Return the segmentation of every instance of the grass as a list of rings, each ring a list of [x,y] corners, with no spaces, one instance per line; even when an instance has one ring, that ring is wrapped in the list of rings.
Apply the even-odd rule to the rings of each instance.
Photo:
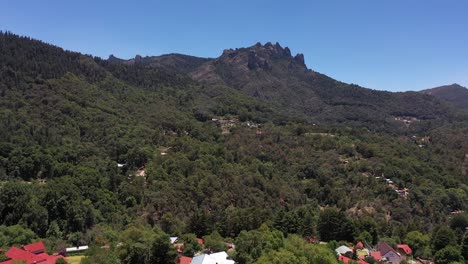
[[[81,260],[81,259],[85,257],[84,255],[79,255],[75,256],[71,256],[66,258],[68,263],[71,264],[80,264]]]

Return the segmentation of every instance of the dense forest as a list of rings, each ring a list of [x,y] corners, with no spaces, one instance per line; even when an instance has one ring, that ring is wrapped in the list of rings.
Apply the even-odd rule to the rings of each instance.
[[[172,263],[181,256],[191,256],[202,250],[195,238],[204,238],[205,248],[212,251],[227,250],[225,242],[237,245],[229,254],[237,263],[338,263],[333,250],[340,245],[362,241],[373,244],[383,241],[408,244],[415,250],[414,255],[426,259],[435,256],[437,263],[445,263],[441,256],[449,251],[459,263],[468,258],[468,213],[468,121],[466,113],[426,94],[380,92],[341,83],[303,67],[300,57],[290,57],[286,49],[277,46],[268,64],[246,51],[249,71],[246,79],[240,80],[239,68],[233,68],[228,59],[245,50],[225,52],[220,59],[210,60],[191,57],[138,58],[128,61],[111,58],[107,60],[73,52],[4,31],[0,36],[0,249],[43,239],[52,252],[68,246],[91,245],[84,263]],[[293,71],[289,82],[297,93],[285,99],[283,90],[275,94],[272,87],[262,86],[267,74],[285,78],[279,71],[285,64]],[[286,108],[301,92],[315,94],[300,104]],[[184,245],[180,253],[169,243],[169,236],[178,236]],[[274,45],[257,46],[259,57]],[[321,245],[309,243],[311,237],[329,244]],[[289,79],[283,79],[279,86],[285,90]]]

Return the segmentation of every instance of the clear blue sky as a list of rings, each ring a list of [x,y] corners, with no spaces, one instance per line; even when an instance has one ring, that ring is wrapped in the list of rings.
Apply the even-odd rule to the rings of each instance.
[[[228,1],[218,0],[125,1],[113,0],[75,1],[59,0],[0,0],[0,29],[8,30],[21,35],[27,35],[68,49],[106,58],[110,53],[126,59],[137,55],[157,55],[174,52],[204,57],[215,57],[220,55],[224,49],[249,46],[259,42],[278,42],[290,48],[293,53],[304,53],[308,67],[339,80],[375,89],[396,91],[407,90],[418,90],[446,84],[457,83],[468,87],[468,0],[305,0],[301,1],[247,0]]]

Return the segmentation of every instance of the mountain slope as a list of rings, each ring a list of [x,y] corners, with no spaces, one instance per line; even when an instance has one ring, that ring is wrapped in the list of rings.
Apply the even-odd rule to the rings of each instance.
[[[304,58],[302,54],[292,56],[289,49],[281,47],[278,43],[274,44],[268,43],[264,45],[258,43],[252,47],[236,49],[225,50],[219,58],[207,61],[189,73],[193,79],[204,85],[213,87],[220,86],[231,87],[249,96],[272,105],[280,112],[290,117],[300,117],[306,120],[323,124],[346,124],[364,126],[381,130],[391,130],[402,125],[394,122],[395,118],[410,117],[421,121],[417,123],[421,128],[426,126],[428,121],[441,125],[445,120],[452,120],[456,117],[454,111],[433,97],[412,92],[398,93],[393,93],[368,89],[340,82],[322,74],[308,69],[304,63]]]
[[[460,108],[468,111],[468,88],[464,87],[457,84],[453,84],[451,85],[447,85],[433,88],[420,91],[422,93],[431,95],[441,99],[450,103]]]
[[[1,33],[0,41],[0,156],[5,157],[1,161],[0,178],[6,175],[15,175],[24,179],[62,176],[70,172],[70,168],[87,161],[94,153],[98,153],[109,162],[126,161],[130,167],[142,166],[151,155],[147,145],[158,145],[164,133],[184,133],[207,137],[213,132],[213,126],[201,130],[206,124],[199,122],[196,118],[207,120],[213,113],[232,114],[247,113],[248,119],[260,121],[274,119],[275,114],[267,107],[231,89],[226,88],[218,92],[202,88],[186,75],[173,72],[164,68],[147,65],[143,63],[126,63],[122,61],[108,61],[72,52],[38,41],[8,33]],[[181,56],[187,59],[194,59],[187,56]],[[42,161],[42,156],[49,157]]]
[[[111,64],[121,64],[141,65],[147,68],[167,71],[191,78],[205,88],[205,94],[217,94],[226,92],[231,95],[234,89],[258,102],[263,102],[288,119],[300,120],[327,125],[337,125],[342,124],[356,126],[364,126],[373,130],[386,131],[421,131],[466,117],[461,117],[452,109],[434,97],[414,92],[394,93],[367,89],[356,85],[343,83],[307,68],[302,53],[292,56],[289,48],[276,44],[267,43],[263,45],[258,43],[253,46],[246,48],[224,50],[220,57],[212,59],[204,59],[184,55],[174,54],[143,58],[138,56],[134,59],[125,61],[118,60],[112,57],[107,61]],[[205,109],[212,103],[208,98],[198,106]],[[402,121],[409,118],[415,120],[410,126]]]
[[[373,240],[383,237],[403,238],[409,231],[419,230],[427,234],[436,226],[447,222],[453,210],[468,210],[467,164],[466,153],[468,138],[466,123],[450,123],[453,116],[444,103],[432,96],[413,93],[397,93],[379,92],[341,83],[306,69],[301,56],[290,57],[287,49],[261,46],[258,53],[249,60],[247,50],[240,49],[237,54],[206,60],[177,55],[169,60],[153,57],[132,62],[112,58],[105,60],[67,51],[39,41],[5,33],[0,35],[0,234],[5,226],[21,225],[32,230],[39,237],[60,241],[82,235],[97,245],[136,244],[125,240],[125,229],[146,226],[174,235],[193,233],[199,238],[217,232],[225,237],[240,237],[234,242],[240,246],[247,230],[257,229],[265,222],[280,235],[295,234],[303,237],[318,236],[328,239],[358,241],[364,231],[372,234]],[[340,236],[327,234],[329,230],[319,229],[324,207],[333,207],[340,211],[339,218],[347,222]],[[438,127],[417,135],[410,128],[424,122],[427,128]],[[323,120],[323,126],[303,121],[308,119]],[[0,247],[4,248],[11,243],[9,239],[0,239]],[[292,113],[299,113],[304,117],[298,121]],[[428,118],[417,122],[412,115]],[[395,121],[392,115],[402,115],[402,120]],[[402,134],[392,133],[400,125]],[[363,124],[380,131],[363,129]]]

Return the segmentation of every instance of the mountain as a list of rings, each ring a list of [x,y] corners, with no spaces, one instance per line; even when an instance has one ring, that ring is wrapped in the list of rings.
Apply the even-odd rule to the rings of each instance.
[[[384,126],[391,124],[395,117],[408,116],[423,120],[450,119],[453,114],[450,109],[431,97],[412,92],[394,93],[372,90],[340,82],[310,69],[304,64],[304,56],[300,54],[292,56],[288,47],[283,48],[279,43],[273,44],[268,42],[264,45],[258,43],[253,46],[246,48],[225,50],[220,57],[205,63],[189,74],[193,79],[207,85],[225,85],[240,91],[247,95],[277,106],[280,111],[286,114],[290,113],[294,116],[301,115],[310,120],[327,124],[347,123],[368,126],[374,126],[378,124]]]
[[[192,56],[180,54],[166,54],[168,55],[155,56],[143,57],[137,54],[134,59],[126,60],[120,59],[112,55],[109,56],[108,61],[111,63],[124,63],[130,65],[138,64],[146,66],[159,67],[164,68],[172,72],[183,73],[188,73],[192,71],[204,63],[211,60],[211,59]]]
[[[258,43],[250,47],[224,50],[220,57],[212,59],[204,59],[175,54],[156,57],[139,58],[138,61],[150,67],[161,68],[181,74],[186,74],[193,80],[207,88],[219,91],[227,87],[240,92],[257,101],[265,103],[272,107],[278,113],[290,118],[327,125],[345,124],[363,126],[373,129],[382,130],[407,130],[407,127],[397,120],[408,118],[413,118],[419,122],[411,127],[418,130],[427,129],[429,122],[431,126],[456,119],[457,114],[439,100],[430,96],[414,92],[394,93],[363,88],[357,85],[340,82],[306,67],[303,54],[292,55],[288,47],[282,47],[279,43],[273,44],[268,42],[264,45]],[[124,63],[135,63],[135,58]]]
[[[58,250],[81,243],[99,247],[111,245],[106,253],[124,263],[147,263],[139,257],[160,253],[162,248],[173,250],[166,235],[178,236],[184,243],[200,246],[195,237],[204,238],[206,247],[226,247],[225,241],[234,242],[236,253],[232,255],[238,263],[253,263],[263,255],[267,263],[273,251],[255,247],[253,253],[251,245],[282,245],[280,250],[302,247],[305,238],[318,237],[322,240],[378,242],[381,237],[402,240],[411,230],[427,234],[454,219],[450,212],[468,211],[467,167],[468,129],[466,116],[434,96],[414,92],[400,93],[381,92],[343,83],[307,68],[301,54],[292,56],[288,48],[270,44],[225,51],[220,57],[207,59],[177,54],[123,60],[114,56],[104,59],[69,51],[40,41],[6,32],[0,34],[0,248],[29,243],[43,237]],[[331,261],[324,262],[321,257],[307,263],[337,263],[332,249],[307,243],[307,252],[322,252],[310,256],[331,255]],[[457,224],[453,234],[462,234],[465,226]],[[187,247],[183,253],[192,254],[199,249]],[[105,263],[98,259],[88,263]]]
[[[450,103],[460,108],[468,111],[468,88],[464,87],[457,84],[450,84],[452,85],[447,85],[433,88],[420,91],[422,93],[431,95],[441,99]]]

